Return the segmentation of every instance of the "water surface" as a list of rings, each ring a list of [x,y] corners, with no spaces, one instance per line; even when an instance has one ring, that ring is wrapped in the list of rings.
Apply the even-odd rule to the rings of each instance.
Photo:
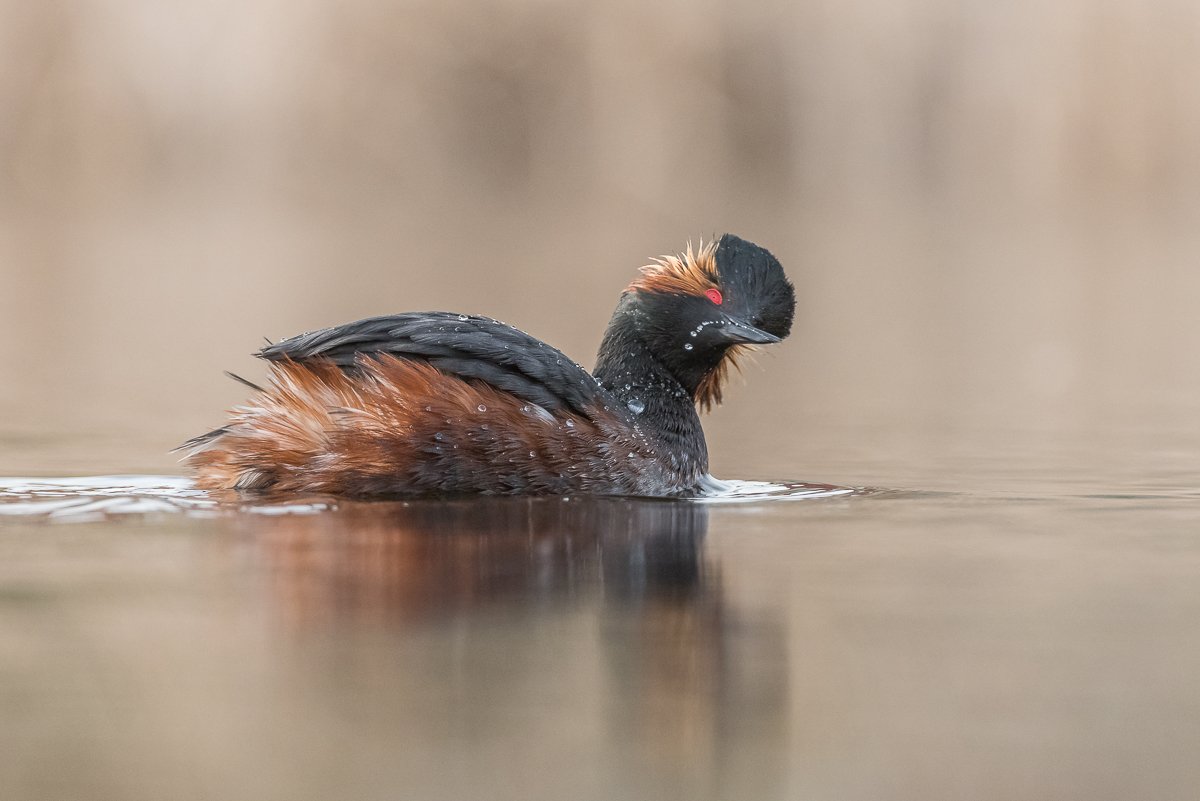
[[[743,484],[732,497],[703,501],[569,498],[339,504],[316,498],[266,504],[216,505],[180,478],[145,476],[0,480],[0,796],[7,798],[175,799],[758,798],[924,799],[1192,798],[1200,776],[1193,749],[1200,736],[1200,500],[1180,473],[1149,488],[1144,482],[1068,481],[973,491],[866,492]]]

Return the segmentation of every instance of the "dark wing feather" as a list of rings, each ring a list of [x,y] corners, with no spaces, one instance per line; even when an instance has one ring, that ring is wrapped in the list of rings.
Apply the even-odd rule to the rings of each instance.
[[[624,409],[589,373],[557,349],[513,327],[489,318],[441,312],[423,312],[377,317],[307,333],[264,347],[257,355],[268,360],[302,362],[316,357],[330,361],[351,372],[362,355],[383,354],[426,362],[449,375],[481,381],[549,410],[569,409],[588,416],[598,406],[610,406],[617,415]]]

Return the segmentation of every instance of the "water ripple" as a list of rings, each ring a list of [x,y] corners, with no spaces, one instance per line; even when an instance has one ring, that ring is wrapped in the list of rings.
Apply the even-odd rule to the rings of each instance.
[[[102,475],[58,478],[0,477],[0,517],[84,522],[131,515],[182,514],[193,516],[209,516],[229,511],[268,515],[310,514],[335,508],[337,504],[331,500],[295,499],[223,503],[198,488],[187,477],[152,475]],[[721,480],[709,477],[698,496],[676,500],[713,504],[814,500],[872,494],[875,490],[818,483]]]

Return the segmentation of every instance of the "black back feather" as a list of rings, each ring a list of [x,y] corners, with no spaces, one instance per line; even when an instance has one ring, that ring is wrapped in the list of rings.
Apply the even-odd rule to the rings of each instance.
[[[587,416],[598,406],[623,407],[582,367],[555,348],[511,326],[489,318],[442,312],[421,312],[375,317],[295,336],[263,348],[256,355],[267,360],[300,362],[318,358],[333,362],[346,371],[353,371],[360,357],[382,354],[425,362],[450,375],[484,382],[551,411],[567,409]]]

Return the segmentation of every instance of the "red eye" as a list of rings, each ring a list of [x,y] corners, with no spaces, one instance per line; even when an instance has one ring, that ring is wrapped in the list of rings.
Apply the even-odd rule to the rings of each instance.
[[[721,305],[723,301],[722,293],[718,289],[710,289],[705,292],[706,297],[712,302],[717,305]]]

